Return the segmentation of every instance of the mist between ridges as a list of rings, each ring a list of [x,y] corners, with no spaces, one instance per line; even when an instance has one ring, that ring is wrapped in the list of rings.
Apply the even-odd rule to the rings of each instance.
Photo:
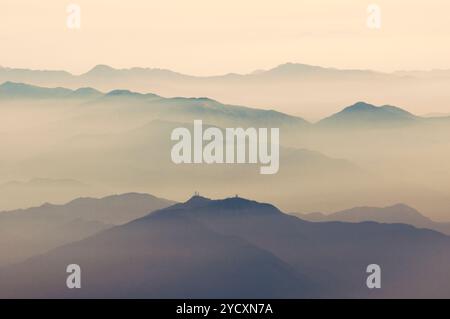
[[[208,127],[204,129],[202,120],[194,120],[193,128],[179,127],[172,130],[171,137],[171,141],[178,141],[173,146],[171,150],[171,159],[176,164],[242,164],[246,163],[251,164],[261,164],[260,169],[260,174],[276,174],[279,169],[279,141],[280,137],[279,128],[227,128],[223,129],[216,127]]]

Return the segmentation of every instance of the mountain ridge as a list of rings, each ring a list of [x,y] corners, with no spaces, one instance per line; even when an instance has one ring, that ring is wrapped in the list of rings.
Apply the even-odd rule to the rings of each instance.
[[[81,73],[74,73],[63,70],[33,69],[26,68],[0,67],[0,71],[9,72],[17,71],[26,72],[43,72],[73,76],[77,77],[84,76],[91,74],[107,72],[115,72],[119,71],[124,72],[136,71],[143,72],[156,72],[171,73],[183,76],[200,78],[223,77],[230,75],[244,76],[262,74],[262,73],[283,70],[294,70],[301,71],[318,70],[333,71],[356,72],[366,72],[371,73],[402,76],[421,73],[422,74],[437,72],[447,73],[449,69],[417,70],[401,70],[390,72],[385,72],[367,69],[340,68],[321,66],[297,62],[285,62],[266,69],[257,69],[248,73],[230,72],[217,75],[210,75],[202,76],[182,73],[169,69],[153,67],[140,67],[138,66],[126,68],[118,68],[105,64],[99,64],[95,65],[86,71]]]
[[[339,126],[343,127],[349,125],[370,125],[400,123],[408,124],[416,122],[421,118],[401,108],[389,105],[376,106],[365,102],[360,101],[350,106],[346,107],[340,111],[319,121],[317,125],[326,126]]]
[[[118,298],[223,298],[228,297],[251,298],[383,298],[433,296],[448,296],[449,279],[444,276],[450,263],[450,237],[434,231],[419,229],[409,225],[366,222],[356,224],[339,222],[312,223],[283,213],[263,214],[264,210],[278,211],[276,207],[246,199],[234,198],[214,200],[194,197],[186,201],[155,212],[125,224],[108,229],[93,236],[58,248],[10,268],[0,269],[0,277],[5,278],[0,287],[0,296],[9,298],[13,297]],[[63,269],[74,260],[81,265],[86,283],[82,289],[67,290],[60,284],[66,280]],[[383,289],[371,292],[364,286],[366,266],[374,262],[383,266]]]
[[[83,197],[74,199],[64,204],[59,205],[46,203],[36,207],[0,212],[0,262],[0,266],[22,261],[37,254],[42,253],[68,243],[86,238],[99,232],[146,215],[150,212],[174,204],[175,202],[159,198],[150,194],[140,193],[127,193],[106,196],[101,198]],[[14,251],[7,248],[14,245]]]
[[[396,204],[384,207],[362,206],[343,210],[329,214],[325,214],[317,212],[302,214],[294,214],[294,215],[309,221],[317,222],[334,221],[350,222],[357,223],[366,221],[370,221],[384,223],[402,223],[411,225],[415,227],[429,229],[437,231],[450,236],[450,222],[437,222],[422,214],[417,210],[403,203],[398,203]]]
[[[353,101],[364,100],[379,104],[389,101],[393,105],[408,105],[414,113],[422,114],[427,96],[438,95],[433,101],[434,108],[426,111],[443,112],[448,108],[448,98],[440,95],[440,87],[434,82],[450,81],[450,76],[444,77],[434,71],[425,77],[428,81],[424,84],[422,74],[411,73],[407,75],[393,72],[389,73],[360,69],[326,67],[300,63],[284,63],[264,70],[240,74],[236,73],[201,76],[183,74],[166,69],[150,68],[115,68],[100,64],[81,74],[57,73],[46,73],[42,71],[19,71],[0,69],[0,83],[4,81],[25,82],[49,87],[60,86],[74,88],[90,86],[105,92],[120,88],[141,92],[151,92],[163,96],[206,96],[235,105],[251,105],[266,109],[276,106],[279,111],[296,115],[301,114],[309,120],[316,120],[332,113],[337,105],[347,105]],[[423,89],[416,91],[417,84]]]
[[[224,104],[212,99],[204,97],[193,98],[183,97],[177,97],[165,98],[152,93],[142,93],[136,92],[126,89],[115,89],[105,93],[90,87],[83,87],[74,90],[60,87],[51,88],[16,82],[7,81],[0,85],[0,95],[6,97],[10,94],[15,98],[20,96],[37,98],[41,97],[50,98],[78,97],[95,98],[101,97],[105,98],[126,97],[132,97],[145,99],[150,97],[155,98],[159,98],[163,101],[169,103],[179,101],[195,102],[214,108],[226,106],[244,110],[250,110],[276,116],[283,118],[287,121],[297,121],[303,124],[310,124],[309,122],[300,117],[281,112],[271,109],[261,109],[244,106],[230,105]],[[332,122],[346,120],[344,117],[348,114],[352,115],[356,113],[360,113],[375,115],[372,119],[389,121],[426,119],[415,115],[399,107],[389,105],[377,106],[361,101],[349,106],[345,107],[340,111],[319,121],[315,124],[322,125]],[[383,116],[377,116],[382,113]],[[389,115],[393,116],[390,119]]]

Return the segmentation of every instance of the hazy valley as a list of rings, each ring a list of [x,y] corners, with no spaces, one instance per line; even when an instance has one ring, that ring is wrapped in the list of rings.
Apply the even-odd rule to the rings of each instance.
[[[239,194],[261,200],[271,201],[286,210],[299,212],[320,211],[330,212],[350,207],[370,205],[381,206],[403,202],[438,220],[446,220],[450,203],[450,186],[449,117],[430,118],[414,115],[400,108],[391,106],[377,107],[360,101],[316,123],[311,123],[301,118],[278,112],[224,104],[207,98],[166,98],[151,94],[140,94],[125,90],[115,90],[105,93],[86,88],[77,90],[44,88],[8,82],[0,85],[2,168],[0,172],[3,182],[0,192],[4,194],[2,208],[9,209],[38,205],[45,201],[60,203],[79,196],[101,196],[132,191],[154,193],[180,201],[195,190],[207,190],[211,196],[227,196],[230,189]],[[211,165],[176,165],[170,160],[171,132],[176,127],[192,127],[194,119],[202,119],[205,124],[220,127],[280,127],[280,171],[272,176],[261,176],[255,164]],[[26,182],[35,180],[47,181],[49,190],[46,194],[44,184],[34,189]],[[51,187],[58,180],[72,180],[77,182],[64,186]],[[266,182],[272,184],[276,190],[265,188]],[[236,186],[235,179],[245,177]]]
[[[450,285],[446,275],[450,260],[450,191],[450,117],[446,115],[426,115],[424,100],[450,81],[447,72],[409,72],[386,74],[368,71],[330,69],[303,65],[286,64],[274,69],[247,75],[230,75],[207,78],[192,77],[163,70],[145,69],[116,70],[106,66],[98,66],[86,74],[77,76],[64,72],[0,69],[0,102],[0,297],[139,298],[315,298],[448,297]],[[280,128],[279,171],[272,175],[260,175],[259,164],[175,164],[171,158],[171,132],[178,127],[193,129],[193,121],[201,119],[205,127],[217,127],[222,134],[228,127],[255,128]],[[74,261],[82,265],[84,280],[89,283],[80,290],[67,290],[64,285],[67,265]],[[374,262],[382,266],[385,285],[382,290],[366,290],[365,267]],[[440,94],[432,110],[445,113],[446,94]],[[213,200],[197,195],[186,201],[196,191],[221,200]]]

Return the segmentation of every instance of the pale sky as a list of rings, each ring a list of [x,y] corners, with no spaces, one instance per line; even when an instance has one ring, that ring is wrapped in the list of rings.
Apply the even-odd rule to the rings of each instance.
[[[342,68],[359,68],[386,71],[413,69],[450,68],[450,0],[381,0],[375,1],[353,0],[150,0],[0,0],[0,66],[40,69],[62,69],[77,73],[83,73],[97,64],[106,64],[119,68],[138,66],[166,68],[193,75],[212,75],[232,72],[245,73],[258,69],[267,69],[286,62],[294,62]],[[78,4],[81,9],[81,29],[73,30],[66,27],[66,6],[72,3]],[[375,2],[381,9],[381,30],[370,29],[366,26],[367,6]]]

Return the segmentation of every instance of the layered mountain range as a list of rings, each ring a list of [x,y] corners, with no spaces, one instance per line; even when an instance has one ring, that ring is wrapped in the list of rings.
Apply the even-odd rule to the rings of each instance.
[[[118,103],[125,102],[144,103],[156,109],[156,104],[161,104],[165,107],[177,112],[184,112],[183,115],[194,115],[201,116],[207,121],[210,117],[220,115],[226,117],[238,124],[243,123],[247,120],[253,124],[279,126],[285,126],[290,125],[300,127],[308,127],[312,124],[300,117],[290,115],[272,110],[267,110],[248,107],[224,104],[206,97],[194,98],[184,98],[180,97],[170,98],[165,98],[152,93],[140,93],[122,89],[117,89],[104,93],[90,87],[83,87],[74,90],[60,87],[48,88],[22,83],[6,81],[0,85],[0,99],[7,100],[17,99],[48,100],[64,99],[66,103],[70,103],[72,99],[78,102],[85,100],[91,103],[112,102]],[[377,106],[364,102],[357,102],[336,113],[323,119],[316,124],[323,126],[348,126],[390,124],[395,123],[399,125],[403,123],[412,123],[420,121],[424,122],[434,120],[450,119],[450,116],[417,116],[401,108],[389,105]]]
[[[348,297],[352,298],[403,297],[448,297],[450,282],[446,275],[450,262],[450,238],[437,232],[400,224],[324,222],[309,222],[283,213],[271,204],[261,203],[237,197],[216,200],[195,196],[186,202],[158,210],[128,223],[105,230],[85,239],[68,244],[10,267],[0,268],[0,296],[6,298],[19,297],[60,298],[304,298]],[[365,285],[367,265],[375,263],[381,265],[383,282],[381,289],[371,290]],[[82,270],[82,289],[71,289],[65,287],[67,264],[79,264]]]
[[[380,206],[391,203],[404,202],[435,218],[445,219],[450,203],[449,187],[450,171],[445,163],[450,162],[450,152],[446,151],[449,117],[421,117],[395,106],[376,106],[360,101],[316,123],[310,123],[302,118],[277,111],[225,104],[209,98],[164,97],[151,93],[139,93],[124,89],[115,89],[106,93],[87,87],[79,89],[48,88],[10,82],[0,84],[1,117],[0,148],[2,154],[0,171],[3,181],[0,187],[0,208],[11,209],[40,204],[42,199],[60,203],[78,196],[102,196],[111,192],[120,193],[132,191],[158,193],[168,198],[183,199],[195,179],[195,188],[213,190],[212,196],[225,196],[231,187],[236,187],[236,192],[254,198],[273,202],[289,211],[334,211],[348,207],[367,205]],[[227,127],[280,127],[280,172],[270,177],[260,176],[258,164],[214,165],[175,165],[170,158],[172,143],[169,136],[176,127],[191,128],[195,119],[202,119],[205,126],[215,126],[222,130]],[[78,182],[76,187],[49,187],[45,194],[23,182],[37,178],[51,181],[74,180]],[[275,193],[263,185],[268,182],[280,191]],[[243,181],[236,186],[235,179]]]
[[[433,112],[445,112],[450,99],[448,95],[442,94],[448,86],[450,79],[449,70],[413,71],[406,71],[387,73],[365,70],[340,69],[295,63],[285,63],[268,70],[261,70],[247,74],[237,74],[233,73],[217,76],[201,77],[182,74],[169,70],[153,68],[140,68],[118,69],[105,65],[97,65],[87,72],[79,75],[75,75],[64,71],[32,70],[26,69],[0,68],[0,82],[8,81],[21,82],[51,87],[60,86],[72,88],[89,87],[104,91],[109,91],[119,88],[141,92],[151,92],[164,96],[204,96],[238,105],[249,105],[267,109],[276,106],[277,110],[293,114],[301,114],[311,119],[317,119],[336,111],[337,105],[349,105],[357,101],[372,101],[377,104],[382,104],[388,101],[394,105],[407,105],[417,114],[431,112],[426,108],[429,96],[433,96]]]

